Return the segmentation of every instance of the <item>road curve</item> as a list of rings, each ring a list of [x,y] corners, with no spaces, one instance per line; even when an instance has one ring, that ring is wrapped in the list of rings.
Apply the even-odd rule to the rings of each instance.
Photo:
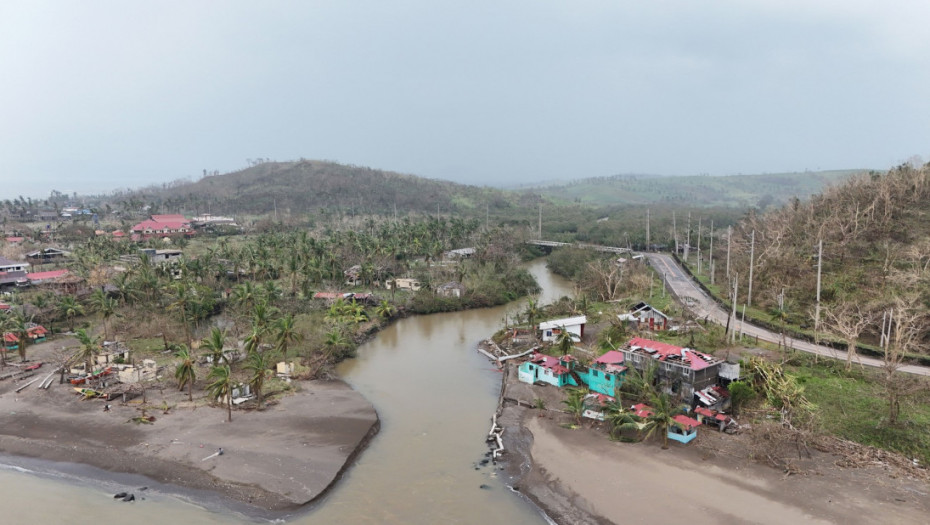
[[[706,319],[725,326],[729,315],[721,306],[704,292],[670,255],[655,253],[647,253],[646,255],[651,265],[659,274],[663,275],[668,287],[698,319]],[[802,351],[845,361],[847,352],[790,337],[785,337],[786,344],[790,347]],[[742,330],[744,335],[777,344],[783,340],[781,335],[747,322],[743,324]],[[917,375],[930,376],[930,368],[917,365],[904,365],[898,370]],[[862,365],[873,367],[883,367],[883,361],[876,358],[864,356],[855,356]],[[738,324],[734,327],[738,330]]]

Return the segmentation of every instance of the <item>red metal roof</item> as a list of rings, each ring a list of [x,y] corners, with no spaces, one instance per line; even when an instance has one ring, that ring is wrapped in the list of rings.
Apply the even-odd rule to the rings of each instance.
[[[657,358],[661,361],[665,361],[671,356],[676,356],[680,357],[681,361],[689,364],[690,368],[694,370],[701,370],[711,366],[708,362],[700,356],[704,356],[713,361],[715,358],[692,349],[684,348],[666,343],[640,338],[632,338],[629,343],[630,348],[641,348],[653,351],[660,356]]]
[[[638,404],[633,406],[634,415],[643,418],[647,418],[653,415],[654,413],[653,409],[649,406],[643,403]]]
[[[597,364],[614,365],[619,364],[624,362],[624,354],[621,352],[615,350],[611,350],[599,357],[596,361]]]
[[[28,279],[31,281],[40,281],[49,279],[53,279],[65,276],[70,272],[66,268],[61,270],[56,270],[44,272],[36,272],[27,274]]]
[[[24,241],[24,237],[14,236],[9,236],[11,237],[6,237],[6,241],[10,243],[16,243]]]
[[[558,376],[569,372],[569,369],[562,365],[558,358],[544,354],[536,353],[531,356],[531,362],[538,364],[544,368],[552,370],[553,373]],[[562,356],[566,358],[571,356]]]
[[[3,334],[4,341],[8,343],[17,343],[18,341],[18,336],[12,333],[7,332]]]
[[[700,426],[700,423],[694,419],[682,414],[673,417],[672,419],[677,423],[689,431]]]

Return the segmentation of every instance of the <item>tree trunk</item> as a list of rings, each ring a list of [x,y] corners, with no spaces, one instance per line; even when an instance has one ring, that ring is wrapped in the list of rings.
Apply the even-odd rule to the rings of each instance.
[[[228,420],[228,422],[232,422],[231,409],[232,403],[231,394],[231,390],[227,396]]]

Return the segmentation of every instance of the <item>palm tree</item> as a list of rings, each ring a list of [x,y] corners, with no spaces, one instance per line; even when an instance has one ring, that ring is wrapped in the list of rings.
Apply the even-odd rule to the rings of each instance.
[[[180,391],[186,386],[188,387],[189,401],[192,401],[192,387],[196,379],[196,369],[194,359],[188,348],[182,345],[175,354],[180,360],[175,369],[175,376],[178,381],[178,387]]]
[[[83,306],[72,296],[63,296],[59,302],[58,307],[59,313],[67,318],[69,322],[69,330],[73,332],[74,330],[74,318],[79,315],[83,315],[85,312]]]
[[[282,353],[283,360],[286,361],[288,350],[291,344],[299,344],[303,339],[303,334],[296,328],[293,315],[289,313],[275,321],[275,327],[277,331],[276,340],[277,349]]]
[[[659,393],[649,397],[649,404],[653,414],[646,416],[643,428],[645,432],[644,439],[647,439],[657,432],[661,433],[663,440],[663,449],[668,449],[668,430],[671,425],[675,424],[673,417],[683,412],[680,408],[675,407],[669,395],[665,393]]]
[[[535,325],[535,321],[539,315],[540,311],[539,303],[537,298],[532,298],[532,297],[527,300],[527,306],[525,312],[528,324],[530,325],[530,329],[534,329]]]
[[[109,340],[109,319],[115,315],[118,315],[117,311],[118,305],[117,300],[109,296],[101,290],[97,288],[91,296],[90,303],[93,308],[100,313],[103,319],[104,329],[104,340]]]
[[[167,305],[167,310],[178,310],[180,313],[180,319],[183,325],[188,346],[192,345],[192,339],[188,312],[194,299],[186,282],[180,281],[169,284],[166,289],[173,297],[173,301]]]
[[[585,391],[580,388],[568,389],[568,397],[561,402],[566,406],[568,413],[574,417],[576,424],[580,424],[582,415],[584,411],[584,405]]]
[[[390,302],[386,300],[382,300],[376,308],[376,314],[385,319],[390,319],[396,313],[396,309]]]
[[[216,327],[213,327],[209,336],[201,341],[201,347],[209,351],[212,358],[212,363],[216,365],[226,358],[223,352],[225,344],[225,333]]]
[[[91,336],[84,329],[80,329],[75,332],[75,336],[81,345],[78,355],[80,359],[84,360],[86,366],[85,370],[88,374],[92,372],[93,362],[94,357],[98,354],[100,349],[99,342],[99,338]]]
[[[337,327],[328,332],[324,341],[325,346],[328,348],[327,354],[330,359],[335,356],[337,351],[347,346],[348,345],[348,341],[342,333],[342,331]]]
[[[643,431],[643,425],[635,416],[625,409],[619,401],[614,401],[607,404],[606,409],[609,432],[612,439],[618,439],[621,434],[625,430],[635,430],[637,433]]]
[[[271,362],[272,356],[264,352],[258,351],[249,354],[245,363],[244,369],[250,372],[248,383],[257,396],[258,404],[258,408],[261,409],[263,400],[262,393],[263,387]]]
[[[206,388],[211,398],[217,400],[226,399],[228,414],[228,423],[232,420],[231,414],[233,381],[229,365],[220,366],[214,365],[211,369],[207,377],[208,381],[211,381]]]
[[[560,331],[555,340],[555,344],[562,355],[566,355],[570,353],[574,345],[573,334],[566,329],[565,326],[561,326]]]

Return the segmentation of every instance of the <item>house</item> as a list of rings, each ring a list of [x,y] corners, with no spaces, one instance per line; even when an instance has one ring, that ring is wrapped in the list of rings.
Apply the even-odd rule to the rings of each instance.
[[[575,361],[574,357],[570,355],[563,356],[559,358],[538,353],[533,353],[529,360],[520,365],[518,372],[518,379],[522,382],[531,384],[540,383],[547,383],[558,387],[569,386],[580,386],[580,381],[575,378],[575,374],[571,370]]]
[[[717,427],[718,430],[722,432],[726,427],[735,423],[731,417],[718,411],[703,407],[697,407],[694,411],[696,418],[701,424],[713,426]]]
[[[692,402],[692,406],[703,406],[717,411],[729,409],[731,402],[729,391],[724,387],[717,385],[712,385],[694,392],[694,398]]]
[[[44,272],[37,272],[31,273],[26,276],[30,285],[51,284],[56,282],[70,273],[66,268],[61,270],[56,270]]]
[[[153,266],[158,264],[178,262],[184,254],[181,250],[173,249],[141,249],[140,252],[146,255]]]
[[[613,397],[598,393],[588,393],[583,400],[583,409],[582,417],[593,419],[599,421],[605,421],[607,413],[607,406],[617,400]]]
[[[583,338],[584,328],[587,321],[586,316],[578,316],[576,317],[557,319],[540,323],[538,328],[542,333],[542,340],[545,342],[553,342],[556,340],[563,329],[577,336],[572,338],[579,341]]]
[[[647,303],[641,302],[633,307],[629,313],[617,315],[619,320],[628,324],[637,329],[664,330],[668,328],[669,322],[669,317]]]
[[[466,247],[468,248],[453,249],[443,253],[443,258],[449,260],[454,260],[470,258],[475,254],[476,250],[474,247]]]
[[[39,343],[45,341],[48,333],[47,329],[40,325],[32,323],[27,324],[27,337],[31,344]]]
[[[654,366],[656,380],[663,385],[666,392],[679,395],[685,399],[691,399],[695,392],[717,384],[719,367],[724,362],[717,358],[692,349],[679,347],[666,343],[640,338],[633,338],[620,350],[625,356],[625,366],[633,367],[642,372]]]
[[[686,444],[697,437],[697,430],[701,423],[694,419],[682,414],[672,417],[673,423],[668,427],[667,434],[668,438],[681,443]]]
[[[437,295],[444,297],[455,297],[457,298],[465,296],[465,286],[458,282],[452,281],[443,284],[437,287],[436,290]]]
[[[608,396],[614,396],[617,389],[621,386],[626,374],[627,367],[623,365],[624,359],[623,353],[616,351],[609,351],[600,357],[589,367],[583,371],[579,370],[578,375],[591,391]]]
[[[24,271],[0,271],[0,289],[7,287],[19,287],[28,286],[29,282],[27,276],[28,274]]]
[[[182,235],[189,236],[193,235],[193,229],[189,220],[182,215],[152,215],[149,219],[141,222],[132,227],[131,232],[145,239],[155,236],[161,236]]]
[[[7,242],[8,243],[12,245],[17,245],[22,243],[25,239],[24,237],[18,236],[9,236],[5,238]]]
[[[28,262],[19,262],[13,261],[4,257],[0,256],[0,272],[27,272],[30,265]]]
[[[394,278],[386,281],[385,284],[386,288],[390,289],[395,288],[401,290],[405,290],[418,291],[422,288],[422,284],[417,279],[407,278]]]
[[[349,286],[357,286],[359,283],[362,270],[361,265],[354,265],[344,271],[344,276],[346,280],[345,284]]]
[[[3,350],[7,351],[16,350],[19,348],[19,339],[17,335],[9,332],[5,332],[7,333],[3,333]]]
[[[50,247],[27,253],[26,258],[36,263],[41,264],[70,257],[71,252],[56,248]]]

